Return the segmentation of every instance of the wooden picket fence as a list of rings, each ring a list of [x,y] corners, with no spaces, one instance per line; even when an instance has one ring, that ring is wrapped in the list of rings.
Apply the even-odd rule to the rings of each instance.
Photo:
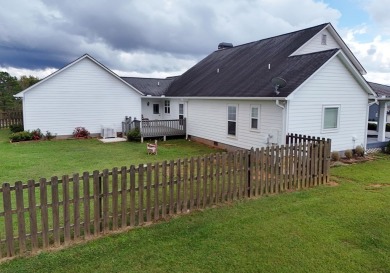
[[[20,111],[13,111],[11,112],[0,112],[0,129],[10,127],[11,125],[22,124],[23,124],[23,113]]]
[[[308,138],[295,143],[279,146],[209,155],[198,157],[152,163],[101,171],[87,172],[48,179],[42,178],[38,181],[30,180],[26,185],[19,181],[12,186],[8,183],[3,183],[0,192],[0,197],[4,210],[0,212],[0,258],[17,256],[54,246],[68,245],[80,240],[103,235],[113,231],[142,225],[161,219],[167,219],[174,215],[188,212],[220,203],[311,187],[327,183],[329,176],[331,140]]]

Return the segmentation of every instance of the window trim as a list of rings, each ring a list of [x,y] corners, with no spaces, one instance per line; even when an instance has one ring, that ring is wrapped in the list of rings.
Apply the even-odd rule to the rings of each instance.
[[[250,131],[254,131],[256,132],[260,131],[260,126],[261,106],[259,105],[250,105],[249,121],[249,125]],[[257,122],[257,128],[252,128],[252,119],[255,117],[252,117],[252,110],[253,108],[257,108],[258,109]]]
[[[238,104],[228,104],[226,108],[226,122],[227,120],[226,127],[226,131],[227,137],[232,138],[237,138],[238,132]],[[229,120],[229,107],[235,107],[235,120]],[[229,122],[235,122],[235,135],[229,134]]]
[[[323,133],[334,132],[338,132],[340,128],[340,119],[341,105],[338,105],[335,104],[331,105],[323,105],[322,108],[322,114],[321,131]],[[337,108],[337,127],[335,128],[324,128],[325,122],[325,110],[331,108]]]

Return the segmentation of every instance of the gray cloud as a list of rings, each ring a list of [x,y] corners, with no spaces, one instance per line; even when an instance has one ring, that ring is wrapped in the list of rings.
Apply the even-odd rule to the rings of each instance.
[[[227,0],[223,1],[211,0],[198,1],[184,0],[113,1],[105,0],[52,1],[46,0],[36,1],[22,0],[4,2],[0,11],[0,67],[11,67],[33,69],[43,69],[49,67],[59,68],[87,52],[112,69],[125,72],[144,73],[175,73],[183,71],[206,55],[215,50],[219,42],[225,41],[240,44],[330,21],[335,24],[341,15],[338,11],[330,8],[324,3],[311,0],[302,0],[298,6],[294,0],[269,1],[265,0]]]

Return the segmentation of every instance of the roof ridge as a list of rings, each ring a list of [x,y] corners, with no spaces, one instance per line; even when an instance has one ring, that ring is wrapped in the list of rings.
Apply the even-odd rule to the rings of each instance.
[[[222,51],[231,50],[235,48],[251,44],[256,43],[261,41],[265,41],[271,39],[288,35],[292,35],[292,34],[305,31],[316,28],[321,26],[325,26],[324,27],[330,24],[330,22],[326,23],[324,23],[314,26],[303,29],[301,29],[294,31],[277,35],[269,37],[268,37],[258,40],[234,46],[231,48],[226,48]],[[218,49],[213,52],[216,52],[221,51],[221,49]]]

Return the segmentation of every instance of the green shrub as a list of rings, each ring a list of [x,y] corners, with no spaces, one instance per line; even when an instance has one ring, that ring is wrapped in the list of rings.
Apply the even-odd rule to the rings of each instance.
[[[9,126],[11,132],[14,133],[16,133],[24,131],[24,128],[22,124],[12,124],[14,125],[10,125],[10,128]]]
[[[127,140],[130,141],[139,141],[141,138],[140,130],[139,128],[135,128],[131,130],[127,133]]]
[[[390,140],[387,144],[387,146],[385,148],[385,152],[389,154],[390,154]]]
[[[355,149],[355,154],[359,157],[363,157],[365,152],[365,151],[363,147],[359,145],[359,147],[358,145]]]
[[[33,136],[31,132],[27,131],[21,131],[23,132],[12,133],[10,137],[10,140],[13,142],[25,141],[32,140],[33,138]]]
[[[46,130],[45,139],[50,141],[52,139],[56,137],[56,135],[53,135],[51,132],[47,131]]]
[[[347,159],[351,159],[353,156],[352,150],[348,149],[349,150],[345,150],[344,154]]]
[[[340,157],[339,152],[335,151],[334,150],[331,154],[331,160],[334,161],[339,161]]]
[[[90,132],[84,127],[76,127],[73,132],[73,137],[78,138],[89,138],[90,134]]]

